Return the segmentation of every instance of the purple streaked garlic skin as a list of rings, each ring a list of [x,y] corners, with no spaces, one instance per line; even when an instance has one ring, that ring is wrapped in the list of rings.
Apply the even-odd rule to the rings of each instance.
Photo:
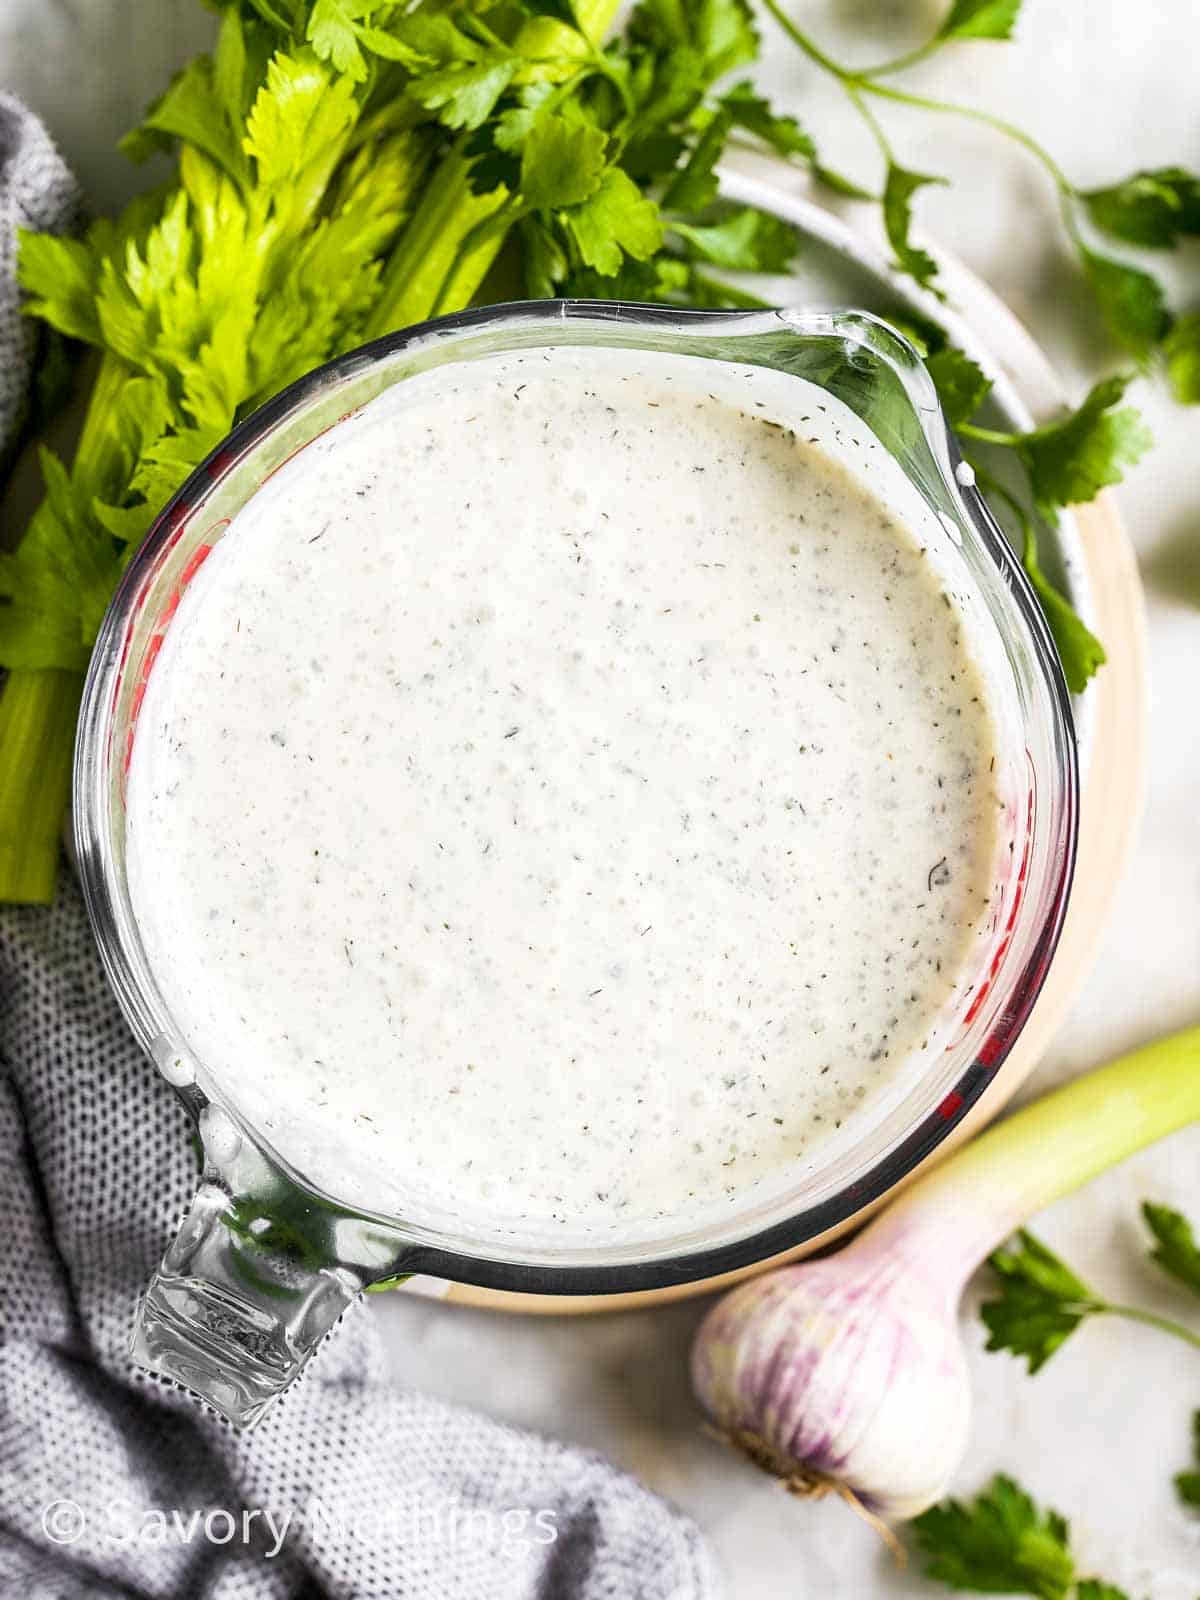
[[[817,1495],[835,1487],[887,1522],[915,1517],[943,1495],[966,1447],[970,1408],[969,1381],[953,1304],[896,1260],[863,1263],[854,1247],[838,1256],[788,1267],[743,1284],[716,1303],[702,1324],[693,1349],[692,1380],[696,1395],[720,1432],[798,1494]]]

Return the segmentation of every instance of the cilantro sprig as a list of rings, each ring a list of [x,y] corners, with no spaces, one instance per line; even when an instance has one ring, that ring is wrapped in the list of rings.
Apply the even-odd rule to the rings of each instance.
[[[1039,1507],[1029,1493],[1010,1477],[998,1474],[973,1501],[948,1500],[923,1513],[911,1524],[927,1576],[950,1587],[978,1592],[1033,1596],[1038,1600],[1128,1600],[1123,1591],[1094,1578],[1078,1578],[1068,1522],[1056,1511]]]

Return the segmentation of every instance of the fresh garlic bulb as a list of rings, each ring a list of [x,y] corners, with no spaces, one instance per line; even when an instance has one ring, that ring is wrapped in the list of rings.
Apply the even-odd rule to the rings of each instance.
[[[864,1273],[852,1249],[839,1256],[786,1268],[747,1283],[720,1300],[702,1324],[693,1352],[692,1377],[698,1399],[728,1440],[800,1495],[823,1494],[836,1487],[885,1520],[914,1517],[943,1495],[966,1447],[970,1405],[968,1375],[952,1307],[906,1271],[877,1262]]]
[[[968,1374],[956,1319],[962,1288],[974,1267],[1027,1217],[1131,1153],[1200,1117],[1200,1028],[1193,1028],[1143,1047],[1061,1088],[1002,1121],[911,1185],[839,1254],[777,1270],[734,1289],[715,1305],[699,1328],[691,1371],[697,1396],[722,1436],[801,1496],[839,1492],[876,1520],[913,1518],[943,1495],[966,1446],[970,1408]]]

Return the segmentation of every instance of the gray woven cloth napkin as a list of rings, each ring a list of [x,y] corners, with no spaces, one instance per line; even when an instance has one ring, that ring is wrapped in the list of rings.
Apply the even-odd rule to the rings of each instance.
[[[403,1597],[407,1600],[710,1600],[718,1587],[706,1546],[689,1520],[599,1456],[531,1435],[390,1383],[379,1338],[366,1304],[353,1305],[303,1376],[254,1432],[240,1436],[186,1394],[137,1372],[124,1354],[136,1299],[190,1198],[196,1175],[187,1117],[126,1030],[101,971],[77,887],[65,869],[57,905],[0,913],[0,1595],[28,1600],[281,1600],[285,1597]],[[0,391],[0,441],[12,431],[30,349],[14,316],[13,229],[61,225],[74,201],[74,188],[39,124],[13,100],[0,96],[0,370],[14,381]]]

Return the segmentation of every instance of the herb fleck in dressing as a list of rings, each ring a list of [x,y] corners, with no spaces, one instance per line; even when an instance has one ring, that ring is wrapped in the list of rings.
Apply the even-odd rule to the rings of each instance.
[[[152,970],[202,1069],[307,1177],[351,1203],[545,1236],[631,1235],[663,1218],[699,1221],[820,1161],[941,1037],[982,962],[1002,810],[995,777],[997,730],[966,607],[951,593],[945,531],[914,497],[897,512],[895,463],[836,401],[794,378],[685,356],[558,348],[491,358],[407,380],[313,443],[250,499],[187,592],[156,664],[139,721],[128,791],[128,861],[134,906]]]

